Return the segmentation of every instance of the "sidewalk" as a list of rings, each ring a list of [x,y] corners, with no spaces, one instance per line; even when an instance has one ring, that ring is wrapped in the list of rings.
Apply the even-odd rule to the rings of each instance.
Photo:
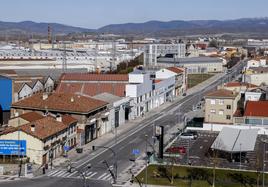
[[[73,163],[88,155],[92,152],[92,146],[94,145],[98,145],[103,146],[113,141],[115,141],[115,135],[113,132],[109,132],[93,141],[87,144],[82,146],[83,150],[83,153],[81,154],[76,153],[76,149],[73,149],[68,152],[68,158],[61,157],[53,160],[53,166],[55,167],[62,166],[71,159]],[[180,96],[176,98],[175,98],[173,102],[168,102],[164,104],[159,107],[154,109],[147,113],[146,113],[144,117],[137,118],[122,125],[117,128],[117,135],[118,139],[127,132],[141,124],[141,122],[153,116],[154,115],[158,114],[176,102],[180,100],[185,97]],[[201,89],[206,85],[210,84],[215,81],[216,81],[224,75],[224,74],[221,73],[216,75],[205,81],[188,90],[187,93],[189,95],[194,93]]]

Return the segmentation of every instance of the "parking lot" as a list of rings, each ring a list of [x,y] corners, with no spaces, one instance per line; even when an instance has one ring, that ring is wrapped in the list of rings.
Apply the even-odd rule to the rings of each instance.
[[[250,152],[240,153],[229,153],[213,152],[210,148],[216,138],[218,134],[211,132],[198,132],[197,138],[186,138],[178,137],[169,147],[169,149],[166,149],[165,156],[167,158],[176,155],[176,164],[189,164],[195,166],[204,166],[213,167],[215,163],[215,166],[221,168],[243,169],[248,170],[258,170],[262,171],[264,166],[266,171],[268,171],[268,164],[266,163],[268,158],[268,145],[263,143],[264,136],[259,135],[256,142],[254,151]],[[241,163],[239,162],[241,157]]]

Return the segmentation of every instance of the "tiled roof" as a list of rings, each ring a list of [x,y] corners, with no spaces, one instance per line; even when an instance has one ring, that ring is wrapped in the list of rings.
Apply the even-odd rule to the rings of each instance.
[[[179,74],[184,72],[185,71],[181,68],[175,67],[168,67],[167,69],[175,73]]]
[[[218,89],[220,90],[213,91],[207,94],[206,97],[213,97],[228,98],[235,98],[238,94],[238,93],[231,91],[222,89]]]
[[[73,94],[65,93],[53,93],[49,95],[47,99],[43,99],[43,93],[39,93],[12,104],[12,107],[15,108],[33,109],[40,110],[57,111],[61,112],[80,113],[88,113],[97,109],[105,106],[108,103],[88,97]]]
[[[44,140],[64,130],[68,128],[68,125],[67,125],[62,122],[57,121],[57,120],[50,116],[49,116],[38,120],[36,120],[30,123],[28,123],[19,127],[10,127],[3,131],[1,134],[6,134],[14,132],[18,130],[20,130],[24,132],[41,140]],[[31,130],[31,127],[34,126],[34,131]]]
[[[67,83],[61,82],[58,86],[56,90],[57,93],[63,93],[82,94],[90,96],[94,96],[105,92],[108,93],[121,97],[124,97],[125,95],[125,83]]]
[[[248,83],[236,82],[229,82],[225,84],[225,87],[235,87],[246,86],[248,88],[255,88],[259,86],[252,84]]]
[[[62,122],[66,125],[68,126],[78,121],[77,120],[77,119],[74,118],[70,115],[63,115],[62,118]]]
[[[264,117],[268,117],[268,101],[247,101],[246,105],[245,110],[244,116],[255,116]]]
[[[66,80],[75,81],[126,81],[127,83],[128,79],[129,81],[128,74],[99,74],[81,73],[66,73],[61,76],[61,80],[63,80],[68,81]]]
[[[19,116],[21,118],[29,122],[31,122],[39,119],[44,118],[44,116],[36,112],[30,112],[23,114]]]

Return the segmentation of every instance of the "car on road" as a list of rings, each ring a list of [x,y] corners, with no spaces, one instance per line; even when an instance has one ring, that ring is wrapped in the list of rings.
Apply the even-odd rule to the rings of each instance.
[[[183,133],[181,133],[180,136],[181,139],[196,139],[193,133],[185,132]]]
[[[182,97],[183,96],[187,96],[187,93],[183,93]]]
[[[180,146],[178,147],[170,147],[165,151],[168,153],[173,153],[176,154],[174,153],[185,154],[186,152],[186,148],[184,146]]]

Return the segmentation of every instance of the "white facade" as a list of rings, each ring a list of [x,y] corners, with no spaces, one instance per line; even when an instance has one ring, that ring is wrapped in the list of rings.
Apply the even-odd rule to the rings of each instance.
[[[247,100],[248,101],[259,101],[262,95],[262,93],[260,92],[254,92],[246,91],[245,94],[245,104]]]
[[[157,57],[161,56],[165,56],[167,54],[175,54],[173,55],[177,58],[184,58],[186,53],[186,45],[182,43],[178,43],[180,44],[149,44],[145,46],[144,55],[144,66],[153,66],[157,65]]]
[[[250,83],[255,85],[259,86],[263,84],[268,85],[268,73],[259,73],[257,74],[244,74],[244,82]]]
[[[266,63],[266,59],[260,59],[259,61],[255,60],[249,60],[247,63],[246,69],[247,68],[248,69],[252,67],[266,67],[267,66]]]

